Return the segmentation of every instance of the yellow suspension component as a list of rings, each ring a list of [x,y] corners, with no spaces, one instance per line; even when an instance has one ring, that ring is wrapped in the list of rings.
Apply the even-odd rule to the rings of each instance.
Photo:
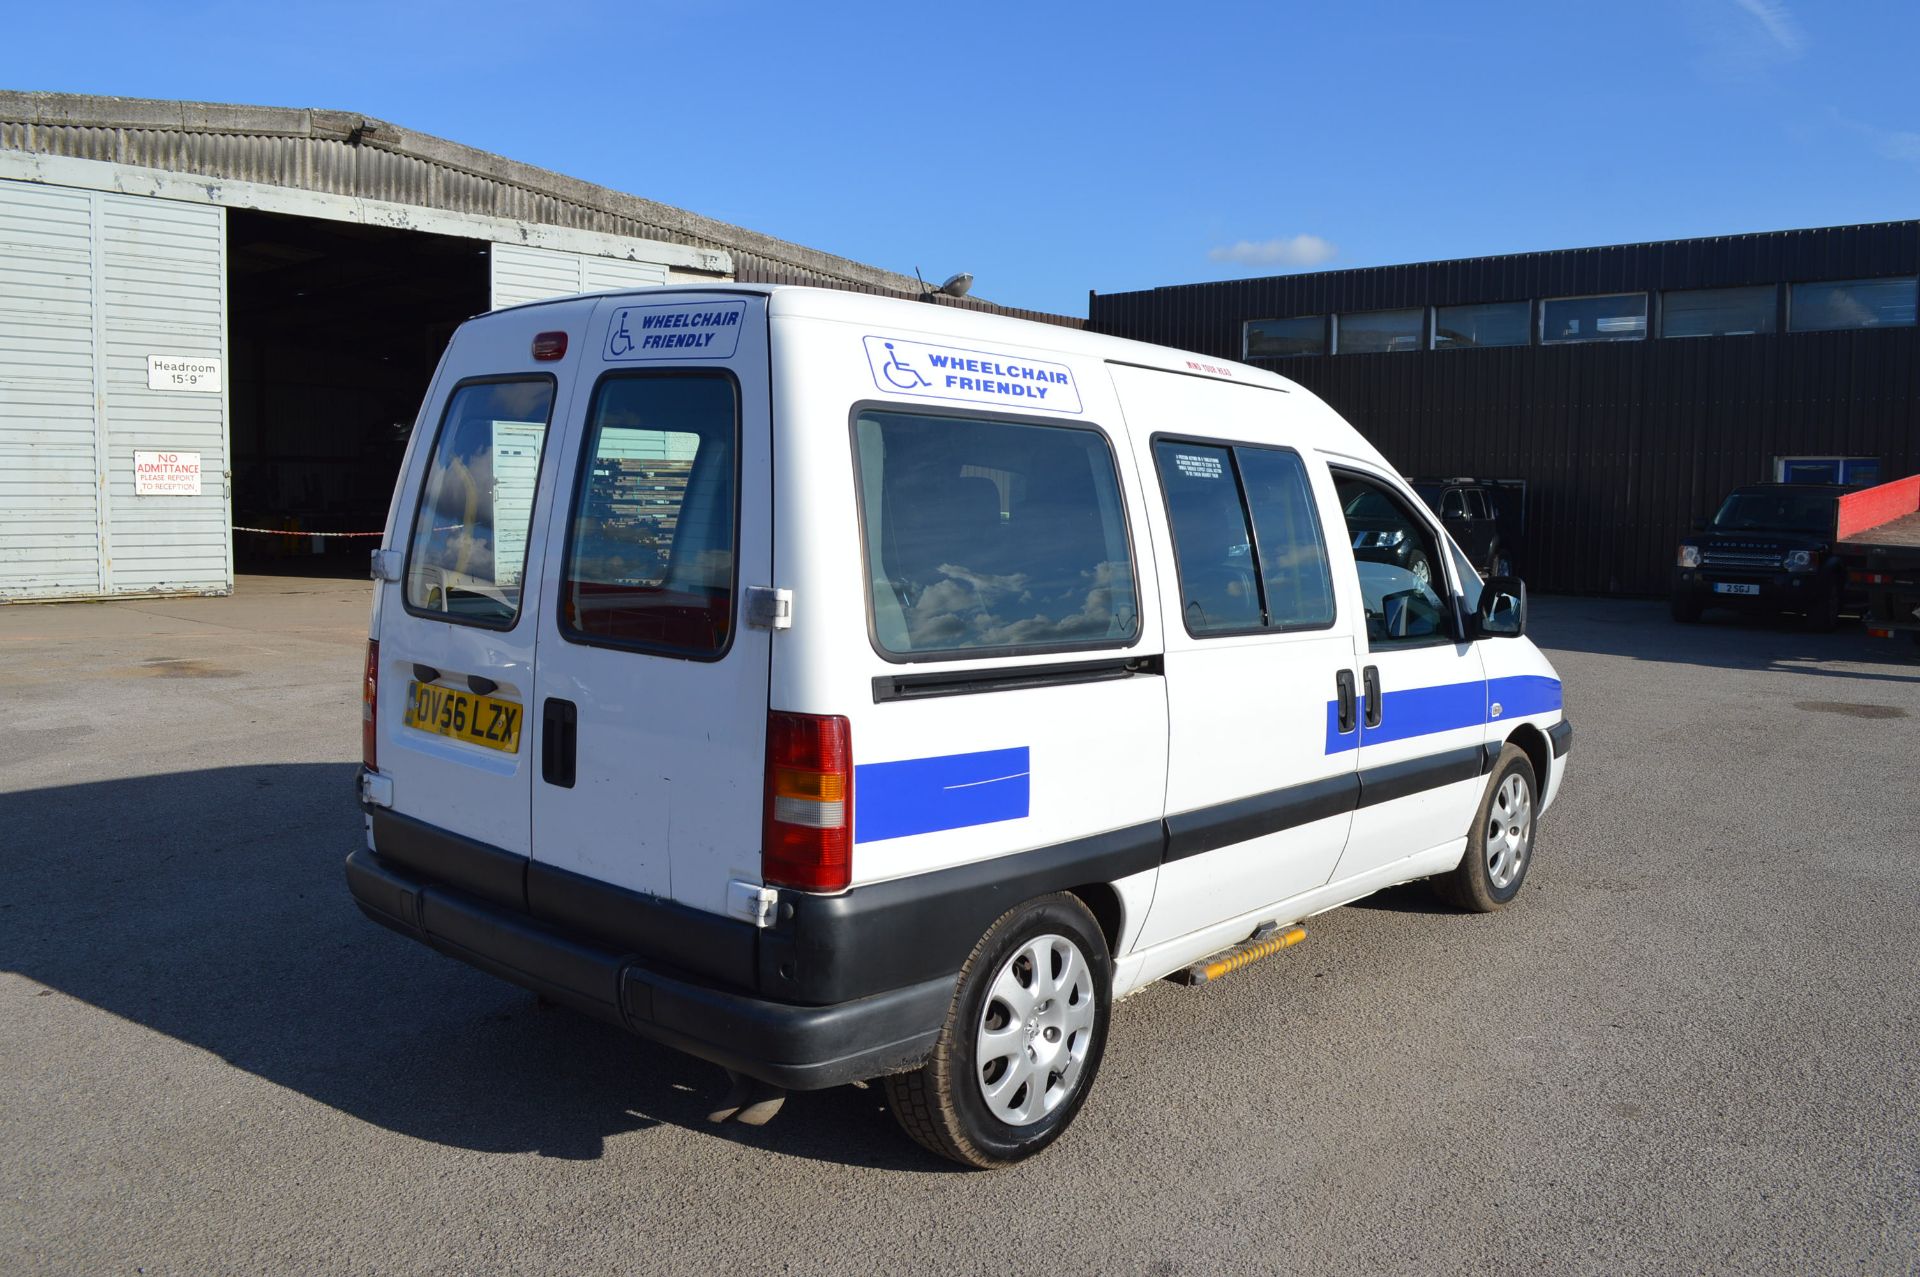
[[[1257,936],[1208,960],[1189,967],[1185,973],[1185,982],[1188,986],[1203,984],[1239,970],[1261,959],[1275,954],[1304,940],[1306,935],[1304,928],[1296,926],[1281,933],[1261,938]]]

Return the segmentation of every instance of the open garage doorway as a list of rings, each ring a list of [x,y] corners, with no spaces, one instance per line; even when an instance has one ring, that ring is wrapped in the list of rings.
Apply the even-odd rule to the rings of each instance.
[[[228,216],[228,253],[234,552],[238,572],[364,576],[372,537],[317,537],[311,534],[380,531],[415,416],[443,349],[458,323],[489,308],[489,243],[411,231],[234,209]]]

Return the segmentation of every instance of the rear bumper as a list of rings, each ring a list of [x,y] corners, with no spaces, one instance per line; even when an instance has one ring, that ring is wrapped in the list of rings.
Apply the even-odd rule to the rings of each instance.
[[[953,977],[942,977],[831,1005],[802,1007],[734,991],[543,923],[519,911],[436,883],[363,848],[347,857],[346,872],[350,893],[369,918],[475,967],[642,1036],[763,1081],[792,1090],[818,1089],[916,1067],[931,1053],[953,995]]]

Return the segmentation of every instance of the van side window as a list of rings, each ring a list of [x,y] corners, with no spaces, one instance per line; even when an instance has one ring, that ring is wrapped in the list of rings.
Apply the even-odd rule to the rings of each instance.
[[[1335,617],[1328,557],[1304,467],[1297,454],[1280,449],[1223,446],[1176,440],[1155,442],[1155,456],[1172,528],[1186,630],[1195,636],[1328,626]]]
[[[866,411],[856,419],[855,434],[874,638],[883,653],[905,656],[1128,645],[1140,631],[1127,527],[1112,452],[1104,436],[1089,429]]]
[[[1391,490],[1352,473],[1335,471],[1336,487],[1351,540],[1366,616],[1369,645],[1375,649],[1422,644],[1453,636],[1453,618],[1446,598],[1444,561],[1431,532]]]
[[[457,387],[448,402],[429,463],[409,545],[404,596],[408,609],[451,621],[508,629],[518,615],[534,493],[554,397],[552,378],[471,382]]]
[[[724,653],[732,636],[737,486],[737,397],[731,377],[717,373],[616,375],[600,382],[589,418],[568,536],[558,615],[562,634],[581,641],[702,658]]]

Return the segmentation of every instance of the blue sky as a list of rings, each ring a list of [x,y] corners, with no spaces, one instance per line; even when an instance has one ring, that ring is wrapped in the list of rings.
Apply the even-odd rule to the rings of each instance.
[[[1676,0],[1614,3],[1024,4],[517,3],[367,4],[23,5],[8,16],[0,87],[350,109],[902,272],[975,272],[979,294],[1010,304],[1084,315],[1087,293],[1303,270],[1920,216],[1920,99],[1913,91],[1920,5],[1869,0]]]

